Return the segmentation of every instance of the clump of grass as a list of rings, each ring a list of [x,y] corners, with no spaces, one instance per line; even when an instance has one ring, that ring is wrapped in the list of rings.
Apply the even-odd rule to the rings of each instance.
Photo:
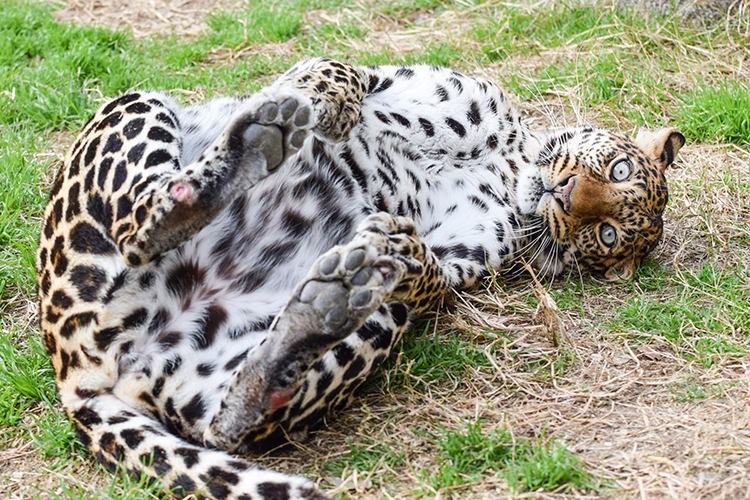
[[[33,439],[44,456],[66,456],[79,446],[70,422],[66,415],[55,407],[56,396],[54,374],[46,353],[39,337],[33,336],[22,342],[12,340],[11,335],[1,335],[0,340],[0,424],[7,429],[13,429],[12,432],[0,434],[0,448],[19,436]],[[42,411],[34,411],[32,423],[22,417],[30,410],[42,407]],[[4,321],[0,325],[3,330],[14,328]]]
[[[670,388],[670,391],[673,395],[676,402],[688,402],[715,397],[722,397],[724,393],[722,384],[717,384],[709,385],[691,380],[689,380],[681,385]]]
[[[429,478],[428,482],[435,490],[469,483],[480,479],[487,470],[500,471],[505,465],[514,460],[518,451],[512,435],[504,429],[493,430],[485,434],[480,421],[473,423],[468,423],[462,428],[456,431],[443,430],[443,435],[439,442],[441,453],[441,461],[438,472]]]
[[[27,401],[43,401],[51,403],[55,400],[54,375],[43,346],[40,339],[34,335],[20,347],[14,344],[10,336],[4,335],[0,337],[0,394],[3,399],[7,395],[19,395]],[[10,326],[3,321],[2,327]]]
[[[560,349],[556,352],[551,354],[541,353],[531,358],[524,361],[522,365],[525,371],[533,374],[535,379],[540,381],[549,380],[562,375],[565,371],[576,363],[576,356],[574,351],[569,349]]]
[[[324,464],[324,470],[329,474],[339,476],[346,470],[355,470],[362,474],[371,475],[376,469],[385,468],[385,472],[376,476],[375,482],[388,480],[393,478],[393,470],[398,468],[406,459],[404,451],[386,444],[378,442],[371,438],[365,438],[355,443],[352,439],[347,440],[349,452]]]
[[[693,91],[683,96],[681,104],[676,114],[679,124],[685,135],[696,141],[703,142],[709,142],[719,140],[740,145],[750,145],[750,87],[739,82],[725,82],[717,86],[707,86]]]
[[[708,368],[717,361],[713,355],[745,352],[750,336],[750,289],[741,269],[718,270],[710,265],[706,265],[696,272],[679,271],[669,278],[676,292],[674,296],[666,298],[661,294],[643,295],[630,299],[619,311],[611,327],[616,330],[635,331],[651,336],[662,336],[671,342],[689,347],[687,357],[695,359]]]
[[[45,197],[40,186],[40,169],[31,152],[35,149],[37,138],[35,134],[18,126],[7,125],[0,134],[0,208],[2,215],[0,219],[0,298],[22,291],[29,295],[33,288],[35,271],[35,251],[39,230],[36,221],[41,218]]]
[[[413,332],[407,335],[401,345],[401,353],[392,355],[381,370],[381,374],[385,373],[392,388],[408,387],[413,390],[424,390],[437,381],[443,382],[450,380],[455,384],[471,368],[485,367],[490,366],[488,359],[479,347],[450,332],[436,336],[432,331],[431,323],[427,323],[420,334]],[[381,375],[367,384],[382,385]]]
[[[516,493],[542,490],[569,491],[572,487],[581,490],[601,490],[601,482],[584,469],[581,463],[564,445],[543,437],[538,440],[516,438],[504,429],[495,429],[485,432],[480,421],[466,425],[457,431],[444,431],[439,443],[441,451],[439,470],[427,479],[427,483],[434,491],[469,484],[481,479],[490,471],[498,476],[506,479],[511,490]]]
[[[298,34],[302,24],[302,17],[300,13],[294,11],[290,12],[280,9],[273,11],[266,6],[256,6],[245,11],[237,12],[219,12],[210,16],[206,22],[212,31],[209,35],[210,42],[215,45],[226,45],[230,47],[237,47],[243,44],[266,42],[283,42]]]

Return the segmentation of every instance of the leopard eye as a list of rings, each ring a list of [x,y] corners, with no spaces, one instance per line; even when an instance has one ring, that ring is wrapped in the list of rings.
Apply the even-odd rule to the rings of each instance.
[[[631,164],[629,160],[620,160],[612,167],[610,175],[612,181],[616,182],[620,182],[625,180],[630,177],[631,171]]]
[[[606,223],[601,225],[600,232],[600,237],[603,243],[609,247],[613,246],[616,241],[617,237],[616,231],[614,227]]]

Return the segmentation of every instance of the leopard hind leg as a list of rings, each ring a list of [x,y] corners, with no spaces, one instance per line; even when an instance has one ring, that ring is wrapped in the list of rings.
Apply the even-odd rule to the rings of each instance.
[[[246,436],[252,433],[260,438],[265,434],[257,430],[266,427],[268,432],[281,422],[272,414],[291,401],[312,366],[346,337],[360,329],[368,318],[389,299],[398,298],[401,286],[423,273],[424,265],[401,248],[405,236],[415,246],[419,246],[418,239],[398,233],[400,227],[390,215],[378,214],[367,219],[350,243],[332,248],[317,260],[307,275],[295,289],[275,320],[263,342],[249,352],[244,362],[233,375],[219,411],[204,434],[204,442],[221,449],[235,450],[247,443]],[[401,225],[413,231],[413,224],[404,217]]]

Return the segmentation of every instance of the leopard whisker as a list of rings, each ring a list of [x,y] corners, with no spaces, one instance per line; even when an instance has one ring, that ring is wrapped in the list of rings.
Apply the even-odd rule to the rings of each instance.
[[[536,250],[528,260],[529,264],[533,264],[537,259],[542,252],[544,252],[549,245],[552,239],[549,235],[542,231],[537,238],[525,248],[536,246]],[[515,277],[519,276],[526,269],[522,268],[511,276]]]

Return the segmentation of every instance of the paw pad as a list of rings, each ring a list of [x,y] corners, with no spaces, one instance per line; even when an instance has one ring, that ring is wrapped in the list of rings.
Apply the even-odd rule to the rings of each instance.
[[[290,146],[295,149],[299,149],[303,146],[305,138],[307,137],[307,132],[300,130],[294,132],[290,135],[289,142]]]
[[[279,108],[280,112],[281,112],[282,120],[287,121],[292,117],[294,113],[297,109],[298,105],[297,101],[293,99],[288,99],[282,103]]]
[[[368,306],[372,297],[372,291],[365,289],[356,292],[352,295],[350,299],[350,303],[353,307],[360,308]]]
[[[373,273],[373,269],[369,267],[365,267],[367,268],[360,269],[353,277],[351,281],[355,286],[362,286],[366,284],[370,279]]]
[[[266,160],[266,171],[271,171],[277,168],[285,159],[301,149],[311,126],[311,106],[303,96],[285,91],[261,91],[253,96],[243,105],[245,110],[240,112],[237,121],[239,126],[246,127],[242,133],[245,146],[258,153]]]
[[[270,122],[274,120],[278,114],[279,108],[276,103],[270,102],[261,106],[258,113],[259,119],[262,122]]]
[[[345,264],[345,268],[350,271],[359,268],[363,263],[365,259],[366,254],[363,249],[355,249],[347,256]]]
[[[299,127],[303,127],[309,124],[311,115],[310,107],[301,107],[297,112],[294,119],[294,124]]]
[[[335,271],[340,261],[340,257],[336,252],[326,257],[320,262],[319,267],[321,274],[325,275],[329,275]]]
[[[251,124],[244,133],[244,140],[250,147],[257,150],[265,157],[267,164],[267,170],[275,169],[284,160],[283,135],[280,129],[273,125],[269,125]]]

